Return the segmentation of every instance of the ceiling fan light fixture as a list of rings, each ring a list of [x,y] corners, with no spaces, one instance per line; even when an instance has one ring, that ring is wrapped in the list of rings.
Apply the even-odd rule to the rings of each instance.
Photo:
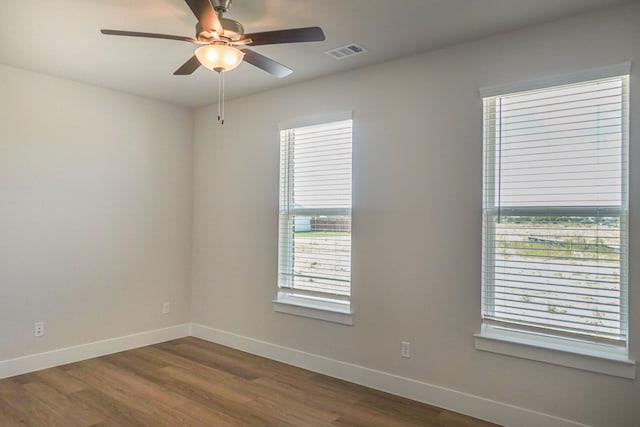
[[[195,54],[199,61],[204,67],[217,72],[229,71],[234,69],[239,66],[243,59],[244,53],[240,50],[234,47],[221,44],[209,44],[196,49]]]

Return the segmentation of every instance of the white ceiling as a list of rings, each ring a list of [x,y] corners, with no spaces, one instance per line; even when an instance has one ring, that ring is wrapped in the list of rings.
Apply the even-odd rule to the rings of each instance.
[[[245,63],[226,75],[227,99],[237,97],[326,75],[509,30],[621,4],[627,0],[234,0],[227,17],[240,21],[248,32],[311,26],[322,26],[327,38],[324,42],[255,47],[254,50],[294,69],[293,75],[279,79]],[[196,45],[177,41],[107,36],[98,33],[103,28],[194,36],[196,20],[184,0],[0,0],[0,63],[47,74],[189,106],[201,106],[215,102],[217,95],[217,74],[202,67],[191,76],[174,76],[172,72],[193,55]],[[339,61],[322,52],[348,43],[357,43],[368,49],[368,53]]]

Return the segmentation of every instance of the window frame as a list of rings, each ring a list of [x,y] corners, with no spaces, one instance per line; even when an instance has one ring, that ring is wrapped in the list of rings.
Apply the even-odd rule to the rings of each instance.
[[[280,183],[278,200],[279,204],[278,263],[277,297],[272,301],[274,311],[277,312],[305,317],[347,325],[353,325],[353,315],[351,303],[351,294],[349,297],[296,290],[281,285],[281,260],[283,248],[283,229],[282,204],[288,204],[287,210],[289,217],[300,216],[348,216],[352,219],[353,197],[351,201],[351,208],[305,208],[292,206],[290,200],[284,200],[292,197],[290,188],[284,196],[281,192]],[[349,120],[353,120],[351,111],[345,111],[335,113],[304,117],[282,122],[279,124],[280,136],[284,132],[301,128]],[[293,145],[290,140],[287,145],[290,151],[287,155],[292,158]],[[285,173],[290,173],[293,164],[289,161]],[[279,170],[279,180],[282,180],[282,163]],[[353,122],[351,145],[353,147]],[[284,246],[289,247],[293,246],[285,243]],[[291,233],[284,233],[288,236]]]
[[[620,208],[608,209],[608,213],[621,219],[620,236],[627,243],[621,246],[620,284],[621,290],[621,320],[626,333],[625,346],[615,345],[595,339],[578,339],[574,336],[565,336],[560,333],[548,334],[511,323],[482,319],[480,332],[474,335],[476,349],[627,378],[635,378],[635,361],[629,359],[628,286],[628,211],[629,183],[628,163],[629,135],[628,131],[629,121],[629,90],[623,92],[625,109],[623,116],[623,141],[622,148],[623,192],[626,196]],[[495,105],[486,105],[485,98],[535,90],[620,76],[631,76],[631,62],[626,62],[610,66],[526,82],[481,88],[479,93],[483,99],[483,116],[491,112]],[[484,314],[484,300],[491,297],[494,286],[486,286],[485,281],[495,282],[495,273],[486,270],[488,265],[496,265],[489,257],[495,256],[495,230],[487,216],[498,212],[492,212],[493,206],[483,206],[483,239],[490,239],[488,250],[483,249],[482,258],[482,292],[481,309]],[[549,207],[499,207],[502,215],[549,216]],[[484,144],[483,145],[485,168],[493,167],[495,171],[495,138],[486,127],[483,131]],[[601,216],[606,209],[591,206],[583,208],[556,208],[554,214],[572,216],[593,216],[596,208]],[[491,194],[486,194],[488,174],[483,170],[483,200],[487,200]]]

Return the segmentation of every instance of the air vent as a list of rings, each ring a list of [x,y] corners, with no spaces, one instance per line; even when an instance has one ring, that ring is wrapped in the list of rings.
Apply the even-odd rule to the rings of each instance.
[[[350,57],[367,52],[366,49],[356,44],[350,44],[324,52],[328,55],[336,59],[340,60],[345,58]]]

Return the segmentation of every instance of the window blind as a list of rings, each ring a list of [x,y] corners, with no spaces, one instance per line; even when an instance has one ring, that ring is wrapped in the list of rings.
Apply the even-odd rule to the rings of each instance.
[[[484,98],[483,269],[483,318],[485,322],[548,334],[626,345],[628,327],[627,304],[628,120],[628,75],[600,79]]]
[[[280,153],[280,203],[279,248],[279,289],[292,295],[323,300],[348,300],[350,296],[351,262],[352,153],[352,120],[343,120],[335,122],[295,128],[281,131]]]

